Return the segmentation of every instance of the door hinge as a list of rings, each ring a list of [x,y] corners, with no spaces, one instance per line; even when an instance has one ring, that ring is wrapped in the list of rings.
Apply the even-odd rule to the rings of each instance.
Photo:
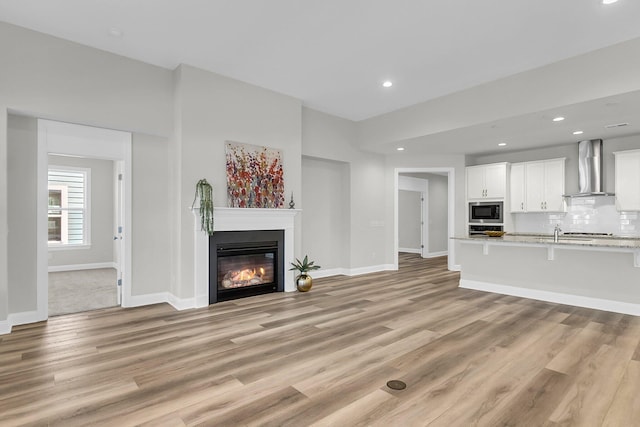
[[[121,181],[123,180],[123,174],[118,174],[118,180]]]
[[[121,233],[123,232],[123,228],[122,226],[118,226],[118,233],[122,234]]]
[[[117,286],[122,286],[122,279],[118,279],[117,282]]]

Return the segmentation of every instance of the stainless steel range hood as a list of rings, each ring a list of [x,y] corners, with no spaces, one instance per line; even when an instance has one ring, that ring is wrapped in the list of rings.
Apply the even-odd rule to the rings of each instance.
[[[578,142],[578,162],[579,184],[579,193],[575,194],[565,195],[565,197],[578,197],[601,196],[613,196],[614,194],[605,192],[603,182],[603,146],[601,138],[593,140],[586,140]]]

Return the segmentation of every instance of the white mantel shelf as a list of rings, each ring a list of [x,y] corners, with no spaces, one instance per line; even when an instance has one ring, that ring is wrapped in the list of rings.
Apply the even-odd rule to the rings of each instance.
[[[284,260],[285,267],[295,260],[295,216],[303,210],[297,209],[231,208],[221,207],[214,207],[214,232],[219,231],[273,230],[284,230],[284,241],[285,245]],[[209,305],[209,240],[207,234],[201,231],[199,208],[193,208],[194,220],[194,259],[195,303],[196,307],[204,307]],[[295,281],[292,274],[285,274],[285,282],[284,286],[285,292],[295,291]]]

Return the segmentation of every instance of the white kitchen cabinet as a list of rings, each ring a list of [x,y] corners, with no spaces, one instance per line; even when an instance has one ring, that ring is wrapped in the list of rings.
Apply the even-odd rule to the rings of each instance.
[[[525,163],[517,163],[511,165],[510,176],[510,212],[515,213],[526,212],[526,191],[525,168]]]
[[[565,211],[563,193],[564,195],[565,172],[564,168],[565,162],[565,158],[525,163],[525,191],[526,195],[525,200],[525,208],[526,212],[560,212]]]
[[[615,185],[616,207],[618,211],[640,211],[640,150],[631,150],[613,153],[615,157]]]
[[[504,199],[506,191],[507,170],[506,163],[499,163],[494,164],[466,167],[467,189],[467,199]]]
[[[540,161],[517,163],[511,164],[510,179],[510,213],[534,212],[561,212],[565,210],[563,194],[565,190],[564,185],[565,181],[564,158]]]

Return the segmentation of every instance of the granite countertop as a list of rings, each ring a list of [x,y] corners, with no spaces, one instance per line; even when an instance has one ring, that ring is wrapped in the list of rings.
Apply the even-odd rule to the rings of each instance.
[[[543,234],[515,233],[508,233],[501,237],[492,237],[481,235],[475,236],[453,237],[458,240],[474,241],[492,243],[515,243],[539,245],[580,246],[589,246],[594,247],[640,249],[640,238],[612,236],[565,236],[561,235],[558,242],[553,242],[553,235]]]

